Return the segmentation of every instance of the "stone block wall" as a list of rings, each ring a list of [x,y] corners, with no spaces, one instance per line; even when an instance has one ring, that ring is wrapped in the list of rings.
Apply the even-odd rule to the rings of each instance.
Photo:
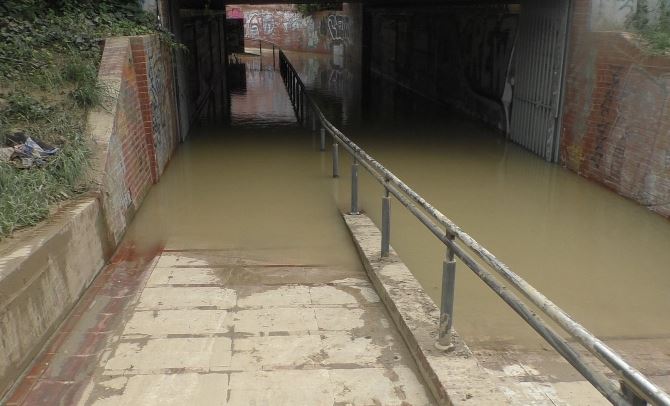
[[[602,0],[575,0],[572,11],[566,74],[560,157],[561,164],[585,177],[600,183],[622,195],[635,200],[665,217],[670,217],[670,56],[653,55],[640,46],[635,36],[624,31],[604,31],[612,26],[611,18],[606,25],[600,6]]]

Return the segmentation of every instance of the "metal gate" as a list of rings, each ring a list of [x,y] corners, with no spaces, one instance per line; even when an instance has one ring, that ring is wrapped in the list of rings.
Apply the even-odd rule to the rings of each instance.
[[[560,130],[559,120],[561,100],[563,69],[565,56],[569,0],[523,0],[521,6],[518,36],[515,52],[514,84],[511,117],[510,136],[512,140],[549,161],[557,161]]]

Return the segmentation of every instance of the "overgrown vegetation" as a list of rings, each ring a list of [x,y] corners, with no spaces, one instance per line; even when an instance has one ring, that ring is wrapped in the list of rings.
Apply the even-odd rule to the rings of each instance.
[[[652,10],[647,0],[638,0],[636,12],[631,15],[628,22],[628,27],[635,32],[639,33],[644,42],[653,53],[666,53],[670,52],[670,0],[658,0]]]
[[[86,133],[86,111],[102,103],[107,93],[97,82],[97,70],[101,54],[102,39],[110,36],[143,34],[156,31],[155,17],[142,11],[134,0],[5,0],[0,3],[0,148],[5,147],[15,136],[29,137],[59,148],[58,153],[36,165],[24,168],[14,162],[0,161],[0,239],[19,228],[35,224],[49,215],[50,206],[59,201],[70,198],[86,190],[87,186],[86,175],[90,152],[89,138]]]
[[[298,4],[297,9],[301,14],[306,15],[314,12],[326,10],[342,10],[342,2],[325,2],[323,3],[318,3]]]

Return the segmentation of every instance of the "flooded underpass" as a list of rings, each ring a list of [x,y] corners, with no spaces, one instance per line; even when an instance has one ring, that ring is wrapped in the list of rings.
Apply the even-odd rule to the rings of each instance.
[[[636,203],[537,156],[504,138],[499,131],[467,118],[373,74],[366,90],[357,89],[350,84],[360,85],[361,66],[343,66],[328,55],[288,53],[312,97],[338,128],[521,276],[659,384],[669,388],[670,325],[668,321],[670,277],[670,223]],[[454,326],[486,365],[527,381],[537,380],[537,375],[548,375],[550,380],[578,380],[582,378],[467,267],[459,262],[457,268]],[[444,246],[397,201],[392,204],[391,243],[434,301],[439,304]],[[381,227],[382,186],[361,168],[360,208]],[[340,211],[349,211],[350,159],[343,161],[342,177],[333,181]],[[569,399],[578,404],[593,404],[597,399]],[[346,78],[349,84],[342,86],[331,78]],[[330,160],[330,140],[325,158]]]
[[[640,206],[555,164],[548,163],[501,136],[499,132],[374,76],[367,91],[355,88],[363,83],[359,66],[344,66],[329,55],[287,52],[312,96],[336,126],[544,294],[656,382],[668,388],[670,353],[669,295],[670,223]],[[164,178],[151,193],[129,232],[129,240],[178,250],[221,249],[237,252],[250,247],[289,256],[293,262],[363,269],[339,214],[350,211],[350,157],[341,153],[341,178],[331,178],[330,138],[326,153],[319,152],[318,134],[299,128],[270,50],[265,49],[262,60],[253,54],[259,51],[250,47],[241,59],[245,72],[244,85],[231,91],[228,125],[207,117],[178,152]],[[605,400],[562,358],[462,263],[458,264],[454,326],[485,367],[502,377],[529,387],[522,389],[543,398],[554,394],[571,404],[606,404]],[[391,243],[433,300],[439,304],[444,248],[400,203],[393,202]],[[361,168],[359,197],[361,210],[381,226],[381,186]],[[560,387],[561,382],[582,382],[585,392],[574,393]]]
[[[101,52],[97,81],[112,92],[86,114],[91,146],[90,187],[57,206],[47,220],[0,243],[0,405],[20,405],[390,405],[670,405],[670,246],[670,55],[644,37],[667,27],[664,9],[636,0],[623,7],[615,0],[385,1],[249,4],[202,0],[140,2],[157,32],[95,41]]]
[[[109,265],[102,271],[9,400],[10,404],[111,405],[180,404],[215,405],[329,405],[340,404],[436,405],[392,319],[368,279],[332,195],[332,182],[319,171],[326,164],[298,125],[278,72],[260,67],[252,57],[244,56],[244,86],[230,94],[230,121],[222,126],[220,118],[203,113],[202,121],[174,156],[160,183],[151,190]]]
[[[300,127],[270,52],[266,50],[261,61],[250,49],[237,59],[244,83],[231,86],[230,109],[225,116],[206,114],[176,153],[158,184],[148,193],[119,250],[34,367],[41,375],[28,377],[16,393],[23,397],[11,404],[149,404],[168,399],[175,404],[297,404],[435,404],[406,346],[368,278],[340,214],[350,211],[349,157],[341,153],[341,178],[332,179],[330,151],[320,152],[318,134]],[[288,53],[298,70],[304,69],[308,90],[339,128],[516,271],[661,386],[669,387],[670,333],[666,313],[668,309],[670,225],[655,214],[506,141],[492,129],[377,80],[367,96],[346,84],[361,83],[355,69],[345,71],[327,55]],[[605,405],[607,401],[460,262],[457,266],[455,327],[485,369],[499,381],[507,403]],[[391,243],[428,294],[439,304],[444,247],[397,202],[392,203]],[[379,225],[382,188],[361,168],[360,208]]]

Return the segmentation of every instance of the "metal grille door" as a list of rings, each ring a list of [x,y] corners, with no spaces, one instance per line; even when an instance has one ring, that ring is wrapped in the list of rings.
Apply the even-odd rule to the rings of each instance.
[[[568,0],[527,0],[522,1],[517,44],[515,51],[514,83],[510,135],[512,140],[549,161],[556,161],[558,157],[559,117],[564,59],[565,55],[568,9]]]

